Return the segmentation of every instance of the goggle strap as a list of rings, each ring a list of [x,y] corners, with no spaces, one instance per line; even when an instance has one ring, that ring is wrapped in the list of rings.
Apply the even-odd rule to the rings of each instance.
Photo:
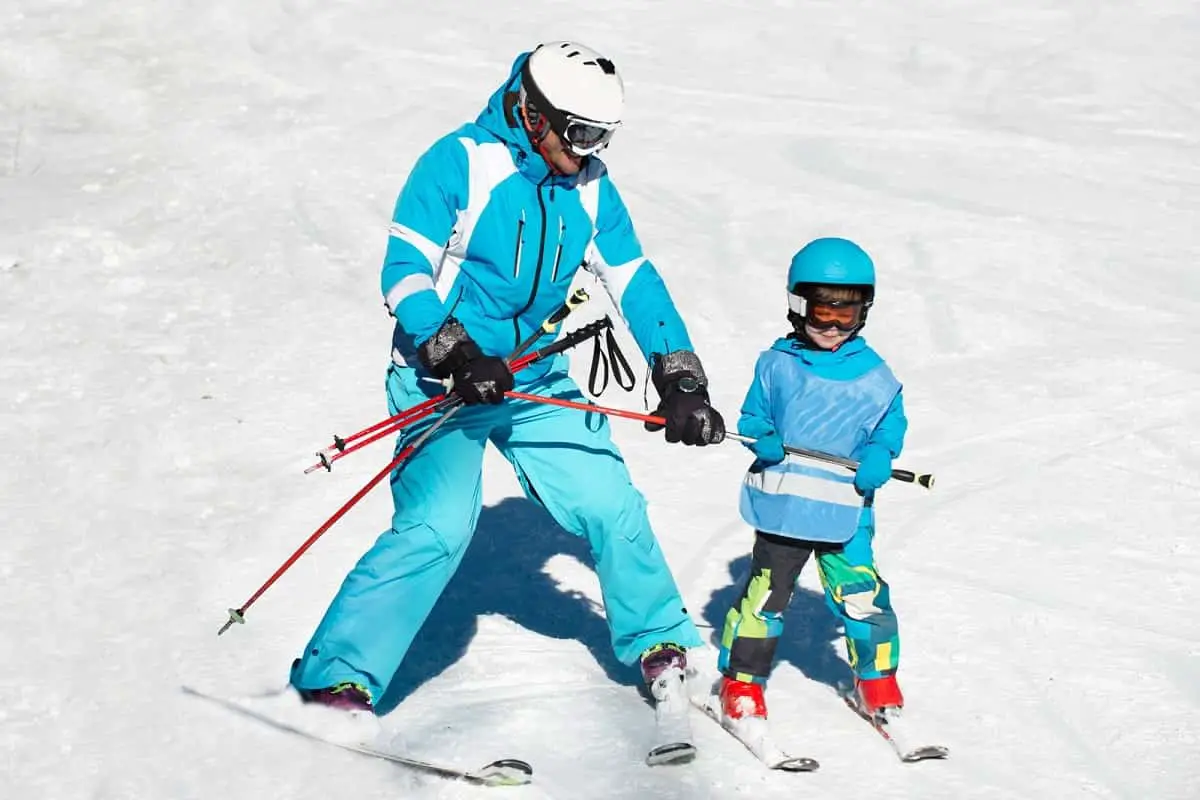
[[[534,80],[532,76],[530,64],[531,59],[527,59],[522,67],[521,86],[527,97],[537,109],[538,113],[545,117],[550,123],[552,128],[556,131],[565,129],[567,119],[558,109],[551,105]]]

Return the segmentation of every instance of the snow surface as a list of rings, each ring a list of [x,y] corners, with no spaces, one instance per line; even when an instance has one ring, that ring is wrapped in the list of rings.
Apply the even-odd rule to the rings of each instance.
[[[8,0],[0,4],[0,424],[1,748],[4,796],[54,798],[783,798],[1200,798],[1200,626],[1196,612],[1200,511],[1200,271],[1200,10],[1189,0],[1075,0],[636,3],[217,0],[207,2]],[[877,257],[881,290],[867,333],[905,382],[912,427],[901,465],[937,473],[936,491],[891,484],[881,498],[878,555],[901,615],[908,713],[953,749],[950,762],[902,765],[829,688],[846,673],[837,634],[807,573],[794,603],[768,699],[780,743],[823,764],[815,775],[768,774],[710,721],[693,720],[702,756],[691,766],[651,769],[641,764],[653,715],[609,650],[587,552],[530,505],[499,458],[489,457],[484,513],[475,545],[400,675],[399,706],[383,719],[416,755],[473,765],[511,754],[533,762],[534,786],[494,791],[425,778],[259,726],[180,693],[183,682],[249,693],[278,687],[345,572],[388,522],[387,492],[373,492],[253,607],[247,623],[216,639],[216,628],[308,534],[386,462],[386,444],[348,458],[331,474],[301,475],[314,449],[381,418],[390,325],[377,288],[391,205],[414,159],[439,135],[474,116],[522,48],[567,36],[609,53],[627,76],[628,116],[607,157],[645,243],[677,296],[726,414],[735,416],[757,353],[785,328],[782,276],[791,253],[814,235],[850,235]],[[686,451],[621,420],[614,427],[696,620],[718,626],[752,542],[736,511],[736,488],[749,458],[739,445]],[[603,400],[640,410],[642,391]]]

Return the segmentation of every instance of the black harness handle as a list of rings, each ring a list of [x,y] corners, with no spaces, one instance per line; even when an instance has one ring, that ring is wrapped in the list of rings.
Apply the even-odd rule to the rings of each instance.
[[[589,377],[589,393],[594,397],[600,396],[607,388],[611,376],[618,386],[626,392],[632,391],[636,384],[636,378],[630,365],[619,347],[611,327],[608,327],[603,343],[597,331]]]

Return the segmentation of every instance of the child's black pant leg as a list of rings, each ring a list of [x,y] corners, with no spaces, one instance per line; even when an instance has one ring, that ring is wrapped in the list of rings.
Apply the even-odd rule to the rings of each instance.
[[[749,682],[765,683],[774,661],[777,643],[783,628],[783,613],[789,604],[801,571],[813,551],[813,544],[791,538],[757,531],[749,577],[733,606],[727,614],[721,641],[719,668],[726,677]]]

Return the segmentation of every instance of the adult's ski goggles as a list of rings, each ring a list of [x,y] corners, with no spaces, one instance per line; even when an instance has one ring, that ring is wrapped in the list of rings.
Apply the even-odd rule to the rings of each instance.
[[[566,124],[562,130],[554,129],[571,152],[580,157],[590,155],[607,147],[620,123],[603,123],[565,114]],[[550,126],[554,128],[553,119]]]
[[[836,329],[843,332],[853,332],[861,328],[865,315],[866,303],[859,301],[842,301],[822,302],[814,301],[804,296],[789,292],[789,307],[792,312],[803,320],[806,325],[816,330]]]
[[[542,116],[570,152],[579,157],[591,155],[607,147],[621,122],[605,122],[593,120],[555,108],[545,97],[532,78],[527,61],[523,71],[520,92],[520,101],[528,113]]]

